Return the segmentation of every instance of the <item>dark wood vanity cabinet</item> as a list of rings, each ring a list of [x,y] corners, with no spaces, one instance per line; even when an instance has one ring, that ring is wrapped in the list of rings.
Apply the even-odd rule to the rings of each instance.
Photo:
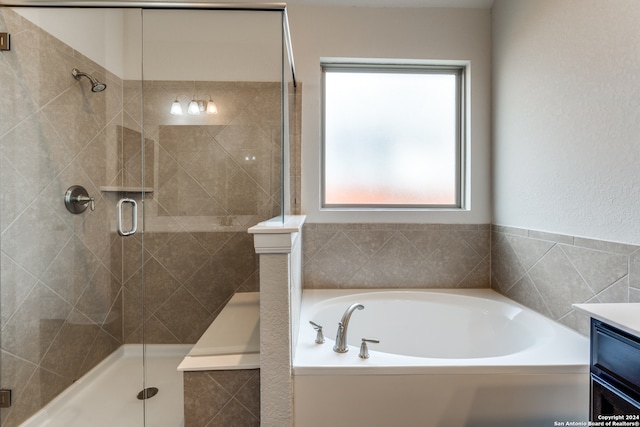
[[[590,417],[591,421],[597,421],[610,420],[635,422],[640,421],[640,338],[625,332],[599,320],[591,319],[591,400]]]

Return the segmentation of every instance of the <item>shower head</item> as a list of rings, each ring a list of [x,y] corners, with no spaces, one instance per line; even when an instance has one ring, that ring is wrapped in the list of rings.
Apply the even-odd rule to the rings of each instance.
[[[106,89],[107,85],[98,81],[90,75],[86,73],[82,72],[75,68],[72,69],[72,74],[76,80],[79,80],[81,76],[87,77],[90,81],[92,85],[91,89],[93,93],[94,92],[100,92]]]

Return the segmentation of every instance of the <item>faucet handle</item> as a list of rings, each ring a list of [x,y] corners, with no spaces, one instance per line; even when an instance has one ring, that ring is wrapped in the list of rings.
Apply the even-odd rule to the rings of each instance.
[[[369,354],[367,344],[367,342],[374,343],[380,343],[380,341],[376,339],[370,339],[362,338],[362,341],[359,354],[359,357],[363,359],[367,359],[369,358]]]
[[[314,328],[317,332],[315,343],[320,344],[324,343],[325,341],[322,330],[323,328],[322,326],[312,321],[308,321]]]

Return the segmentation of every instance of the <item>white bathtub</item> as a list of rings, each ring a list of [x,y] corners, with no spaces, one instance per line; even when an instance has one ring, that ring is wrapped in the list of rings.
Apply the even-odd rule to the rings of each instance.
[[[417,426],[536,426],[553,425],[554,421],[586,421],[588,417],[589,383],[589,346],[587,338],[488,289],[465,290],[308,290],[303,292],[300,329],[294,361],[294,414],[296,426],[390,425]],[[340,355],[332,350],[337,326],[345,309],[354,302],[362,303],[366,309],[353,312],[348,329],[349,352]],[[380,339],[380,344],[369,344],[370,359],[359,359],[358,354],[362,337]],[[315,333],[309,319],[324,326],[326,343],[315,344]]]

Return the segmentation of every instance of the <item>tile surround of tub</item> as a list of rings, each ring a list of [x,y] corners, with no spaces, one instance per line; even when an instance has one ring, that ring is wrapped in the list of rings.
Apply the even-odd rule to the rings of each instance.
[[[304,264],[304,288],[481,288],[490,286],[490,228],[487,224],[337,224],[306,223],[303,230]]]
[[[491,287],[506,296],[588,336],[590,324],[585,316],[575,312],[570,305],[574,303],[588,303],[592,302],[611,303],[640,302],[640,247],[638,246],[516,228],[493,225],[491,258],[492,262]]]

